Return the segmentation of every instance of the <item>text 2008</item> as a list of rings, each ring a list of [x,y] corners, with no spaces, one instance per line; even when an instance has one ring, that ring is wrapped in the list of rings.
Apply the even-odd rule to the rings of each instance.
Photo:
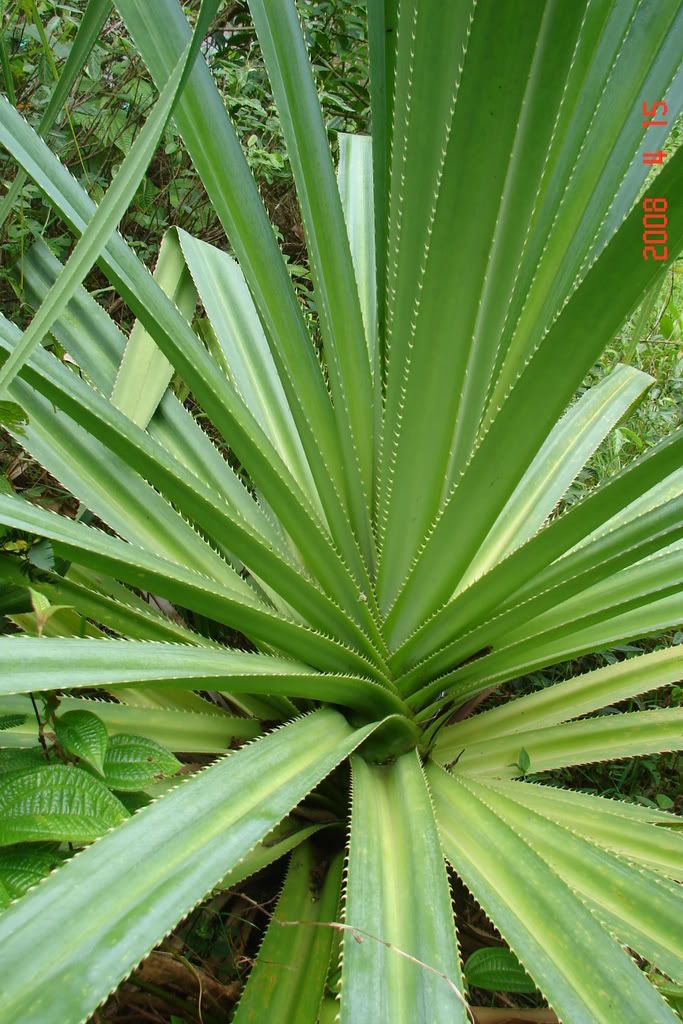
[[[668,221],[667,212],[668,204],[666,198],[645,196],[643,200],[643,259],[664,260],[668,258],[668,236],[667,229]],[[643,101],[643,129],[657,126],[666,126],[668,110],[666,101],[660,100],[650,106]],[[654,152],[644,152],[643,161],[645,165],[662,164],[667,155],[662,149]]]

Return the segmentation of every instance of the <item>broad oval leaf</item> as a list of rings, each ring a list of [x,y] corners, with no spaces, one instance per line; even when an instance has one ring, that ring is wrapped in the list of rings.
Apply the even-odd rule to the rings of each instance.
[[[104,724],[94,713],[84,710],[73,710],[59,716],[55,724],[55,732],[58,743],[66,751],[91,765],[100,774],[104,773],[104,760],[108,743],[108,733]]]
[[[23,771],[30,768],[35,768],[45,764],[45,754],[40,746],[28,748],[0,748],[0,779],[4,776]]]
[[[32,845],[21,846],[0,850],[0,885],[4,886],[11,898],[17,898],[23,895],[43,878],[53,868],[61,862],[62,858],[58,852],[56,843],[44,846]]]
[[[175,756],[155,741],[144,737],[122,734],[118,734],[109,739],[103,766],[103,774],[106,784],[112,789],[122,791],[138,791],[153,783],[176,775],[182,765]]]
[[[0,847],[24,842],[67,841],[78,843],[91,842],[124,820],[129,815],[121,802],[97,779],[82,769],[60,764],[52,764],[30,769],[4,777],[0,783]]]
[[[485,947],[477,950],[469,956],[464,967],[464,974],[469,987],[474,987],[496,992],[525,993],[532,993],[536,991],[536,987],[518,960],[511,951],[501,947]]]

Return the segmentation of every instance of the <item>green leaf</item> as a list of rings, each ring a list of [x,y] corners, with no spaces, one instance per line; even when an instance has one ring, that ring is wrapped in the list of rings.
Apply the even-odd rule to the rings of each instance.
[[[61,604],[74,608],[83,617],[98,622],[114,633],[134,639],[169,640],[201,646],[203,638],[190,630],[179,621],[172,620],[160,613],[156,606],[139,598],[131,591],[113,581],[109,581],[112,593],[104,593],[104,583],[97,584],[98,575],[72,566],[64,577],[54,574],[33,584],[34,589],[39,589],[55,604]]]
[[[5,30],[5,25],[0,33],[0,64],[3,76],[5,89],[12,105],[16,103],[16,94],[14,86],[14,81],[10,63]]]
[[[392,106],[393,102],[398,10],[398,0],[368,0],[368,37],[370,56],[370,85],[373,175],[377,264],[378,326],[378,350],[382,358],[382,371],[384,362],[386,254],[387,209],[389,193],[388,182],[388,165],[392,128]]]
[[[635,964],[586,906],[516,829],[512,829],[487,803],[487,790],[472,781],[453,777],[433,765],[427,771],[446,856],[561,1019],[611,1024],[616,1020],[642,1020],[673,1024],[675,1017]]]
[[[273,551],[272,545],[216,496],[212,489],[187,473],[184,466],[174,460],[158,445],[114,410],[108,402],[54,361],[52,367],[42,367],[39,373],[31,366],[26,375],[48,397],[91,431],[106,446],[116,452],[119,470],[112,474],[106,463],[99,476],[109,475],[112,487],[121,485],[121,471],[125,469],[138,506],[146,507],[144,513],[133,508],[133,531],[127,522],[121,531],[157,551],[163,538],[155,539],[164,524],[170,536],[165,545],[169,555],[184,563],[191,560],[214,579],[229,577],[234,587],[253,599],[253,591],[239,575],[227,568],[224,561],[152,490],[131,475],[136,468],[169,499],[184,516],[190,517],[223,552],[226,544],[273,586],[316,627],[341,634],[346,640],[372,654],[373,648],[363,631],[346,617],[340,621],[339,607],[293,567],[290,556],[283,557]],[[357,599],[352,586],[346,601],[352,608]],[[153,501],[158,514],[152,520],[147,509]],[[103,502],[102,515],[108,519],[107,506]]]
[[[474,987],[495,992],[532,993],[536,991],[536,987],[516,957],[508,950],[501,947],[485,947],[477,950],[467,958],[463,970],[468,987]]]
[[[277,531],[271,527],[257,504],[193,417],[171,391],[167,391],[148,427],[148,432],[153,436],[186,467],[206,482],[231,505],[237,507],[248,521],[258,526],[272,540],[278,536]],[[82,288],[78,288],[65,314],[53,325],[53,332],[63,346],[104,394],[110,394],[126,344],[125,337],[100,305]],[[24,281],[27,299],[35,307],[40,304],[63,268],[44,243],[38,242],[26,254],[24,264]],[[89,216],[86,198],[82,196],[85,217]]]
[[[487,784],[506,797],[560,824],[593,843],[619,854],[630,861],[677,880],[683,880],[683,836],[671,827],[681,823],[677,816],[620,800],[603,798],[544,785],[532,785],[491,779]]]
[[[625,599],[613,608],[591,610],[587,615],[558,624],[555,628],[523,640],[481,658],[481,664],[472,663],[471,669],[457,670],[440,679],[441,692],[447,687],[459,702],[500,683],[548,666],[586,654],[616,646],[624,639],[660,635],[680,623],[680,595],[681,561],[670,566],[663,558],[664,566],[647,566],[653,588],[643,594],[628,596],[628,587],[625,588]],[[434,683],[420,695],[410,699],[419,705],[427,692],[434,692]],[[662,568],[663,590],[656,589],[662,580],[657,574],[657,568]],[[429,716],[429,710],[420,711],[421,720]],[[674,577],[673,582],[665,577],[671,573]]]
[[[634,259],[631,254],[640,250],[642,234],[642,209],[634,208],[584,278],[550,328],[501,407],[465,469],[403,585],[389,616],[392,635],[404,639],[426,615],[435,610],[453,591],[503,503],[508,500],[523,471],[601,351],[605,339],[613,336],[658,272],[650,261]],[[656,180],[661,193],[670,197],[670,223],[679,223],[681,236],[670,234],[670,254],[683,249],[683,219],[676,219],[672,203],[683,194],[683,152],[676,151]],[[451,552],[454,523],[460,524],[457,558],[449,557],[447,574],[438,570],[444,561],[445,544]],[[501,463],[500,454],[507,437],[516,437],[516,459]],[[573,352],[571,365],[557,359],[557,350]],[[619,281],[619,286],[605,290],[607,281]],[[535,408],[534,417],[525,416],[523,410]],[[476,516],[466,515],[473,506],[479,510]]]
[[[0,748],[0,780],[5,776],[46,764],[45,756],[42,747],[37,746],[27,749]]]
[[[653,380],[649,375],[628,366],[619,365],[598,384],[584,393],[552,430],[497,519],[458,586],[459,592],[530,537],[542,526],[576,476],[615,425],[626,415]]]
[[[0,401],[0,424],[7,429],[16,430],[20,430],[28,421],[28,416],[22,407],[14,402],[4,401]]]
[[[458,755],[457,772],[503,778],[510,778],[523,773],[517,761],[521,746],[525,748],[535,773],[576,764],[583,764],[680,749],[683,744],[683,709],[667,709],[602,716],[535,730],[523,731],[469,745]],[[445,763],[443,747],[439,753],[439,760]]]
[[[450,752],[470,744],[512,733],[553,725],[594,712],[606,706],[676,682],[683,672],[683,650],[678,646],[619,662],[544,688],[533,693],[490,709],[461,723],[441,730],[434,748],[440,751],[448,747]]]
[[[144,737],[121,734],[116,734],[109,739],[104,758],[102,773],[106,785],[117,791],[140,791],[153,783],[176,775],[181,768],[181,764],[174,755],[153,740]]]
[[[4,715],[0,716],[0,731],[11,729],[21,726],[26,722],[26,716],[22,714],[12,714],[10,715]]]
[[[0,944],[4,950],[3,1012],[28,1024],[61,1024],[86,1018],[159,940],[368,734],[368,728],[353,732],[341,715],[327,709],[295,721],[207,768],[147,807],[65,865],[48,880],[0,916]],[[28,983],[38,969],[43,982],[40,988]],[[93,900],[90,879],[98,878],[98,898]],[[93,970],[88,987],[82,986],[83,971]]]
[[[362,575],[364,571],[349,525],[342,448],[323,375],[264,206],[222,99],[203,61],[198,59],[175,112],[175,120],[212,203],[228,235],[264,323],[264,327],[331,529],[349,563]],[[159,0],[153,11],[145,0],[119,0],[118,7],[158,86],[166,82],[191,34],[178,0]],[[159,18],[163,19],[165,29],[163,36],[157,31]],[[201,389],[194,382],[191,387],[198,397]],[[189,383],[192,377],[184,367],[183,375]],[[252,458],[249,471],[255,473],[256,466]],[[220,414],[212,415],[214,422],[220,422]],[[225,189],[226,178],[233,186]]]
[[[33,609],[36,615],[43,614],[49,610],[51,606],[48,598],[39,592],[29,588],[29,592]]]
[[[553,10],[544,18],[545,6],[534,5],[524,13],[524,28],[519,32],[521,12],[517,5],[430,3],[400,3],[391,162],[387,286],[388,377],[380,528],[385,535],[378,578],[382,608],[386,613],[441,506],[455,452],[456,432],[481,369],[474,356],[481,333],[481,319],[494,299],[498,249],[518,214],[517,205],[528,208],[530,183],[517,154],[531,147],[534,130],[548,136],[551,125],[539,124],[541,110],[553,109],[561,96],[560,84],[542,73],[551,60],[556,69],[558,57],[553,48],[553,21],[561,20],[566,34],[578,16]],[[483,137],[487,138],[486,185],[474,198],[469,154]],[[436,581],[432,577],[407,604],[406,613],[420,620]],[[462,560],[470,561],[459,541],[456,551],[449,551],[448,564],[455,576]],[[522,227],[510,260],[516,267],[525,233]],[[489,497],[472,518],[480,525]],[[529,168],[536,168],[536,153],[527,152]],[[507,43],[514,32],[518,41],[512,53]],[[522,116],[525,107],[538,112],[535,118]],[[425,416],[424,409],[439,410],[439,415]],[[458,232],[458,245],[453,244],[454,224]],[[499,334],[486,338],[494,346]]]
[[[326,995],[321,1005],[318,1020],[318,1024],[337,1024],[338,1019],[339,1005],[336,999]]]
[[[343,942],[341,1001],[341,1024],[363,1024],[382,1020],[412,1024],[416,1006],[422,1007],[422,1020],[433,1022],[467,1021],[450,899],[442,852],[423,773],[414,751],[386,766],[370,765],[357,755],[352,761],[353,795]]]
[[[171,750],[188,753],[225,753],[236,739],[252,739],[262,732],[260,723],[253,719],[230,715],[217,706],[187,691],[151,691],[146,688],[136,688],[124,693],[117,687],[118,698],[125,697],[126,703],[62,696],[60,700],[60,717],[57,724],[73,714],[92,715],[102,722],[109,735],[120,733],[148,738]],[[15,715],[23,721],[3,738],[7,743],[20,745],[35,741],[37,734],[37,725],[29,698],[20,696],[0,698],[0,712],[8,709],[26,711],[26,715]],[[182,707],[181,697],[191,698],[189,708]]]
[[[55,721],[55,733],[57,741],[64,750],[89,764],[101,775],[103,774],[105,757],[107,751],[108,737],[106,726],[96,714],[86,710],[75,710],[60,714]]]
[[[319,508],[319,499],[283,387],[254,303],[239,265],[224,252],[181,231],[177,234],[182,252],[218,343],[216,354],[228,376],[266,432],[301,487]]]
[[[49,542],[42,541],[31,545],[28,554],[28,560],[36,568],[45,571],[50,571],[54,569],[54,553]]]
[[[244,596],[241,586],[236,590],[230,577],[220,585],[192,570],[92,529],[39,509],[20,499],[0,495],[0,522],[10,521],[15,528],[32,530],[50,538],[61,550],[80,564],[85,564],[137,586],[143,585],[152,592],[200,612],[215,620],[225,616],[231,625],[242,628],[245,633],[268,644],[275,642],[283,649],[307,661],[320,661],[321,666],[336,672],[344,661],[369,675],[379,676],[377,670],[359,654],[335,640],[299,625],[265,608],[256,597]]]
[[[131,332],[111,394],[111,403],[142,428],[147,427],[173,375],[173,368],[142,324],[137,320]],[[192,318],[196,303],[196,294],[181,251],[176,230],[171,228],[163,237],[154,274],[155,279],[189,323]]]
[[[298,0],[250,0],[296,182],[314,288],[307,300],[294,285],[212,70],[222,66],[214,46],[197,53],[219,1],[203,0],[192,34],[182,0],[117,0],[117,11],[156,88],[171,113],[232,257],[186,235],[166,239],[154,277],[114,228],[124,183],[134,189],[132,155],[155,120],[148,121],[99,210],[47,143],[0,97],[0,141],[81,241],[64,269],[39,242],[23,260],[21,300],[39,309],[26,335],[0,315],[0,359],[8,366],[50,329],[57,355],[37,346],[11,381],[8,397],[29,419],[9,433],[88,513],[85,523],[0,494],[0,531],[44,538],[7,543],[0,570],[10,621],[36,637],[0,636],[0,716],[25,716],[0,734],[0,793],[43,775],[69,781],[78,770],[51,760],[53,715],[38,723],[28,695],[59,694],[59,715],[97,715],[125,806],[136,811],[0,915],[4,975],[0,1017],[32,1024],[78,1024],[89,1017],[144,956],[206,896],[297,850],[238,1016],[370,1024],[428,1024],[468,1018],[443,853],[560,1020],[580,1024],[675,1020],[657,989],[658,970],[680,978],[681,828],[676,816],[630,791],[617,767],[613,801],[526,781],[577,764],[677,749],[683,733],[676,693],[662,710],[622,713],[618,703],[679,680],[677,650],[619,664],[506,703],[503,693],[472,717],[475,696],[538,668],[680,626],[683,573],[683,428],[651,447],[631,431],[642,456],[560,514],[557,505],[575,474],[641,392],[647,377],[623,367],[576,401],[603,352],[682,246],[683,153],[666,137],[683,109],[681,0],[469,3],[416,0],[367,0],[372,140],[343,138],[336,181],[327,126],[305,45],[321,39],[300,26]],[[643,260],[641,196],[645,188],[668,197],[669,259]],[[105,310],[77,282],[94,259],[136,323],[130,344]],[[254,741],[182,781],[170,751],[213,755],[241,744]],[[339,843],[351,794],[345,920],[338,926]],[[58,813],[67,788],[47,785],[22,793],[22,808],[44,798]],[[645,129],[639,106],[664,96],[670,124]],[[664,171],[649,183],[642,146],[669,148]],[[199,339],[190,322],[195,299],[188,268],[206,312]],[[104,5],[92,0],[79,37],[83,44]],[[264,736],[263,728],[306,709],[310,713]],[[309,888],[331,861],[319,903]],[[186,409],[168,386],[172,372],[189,400]],[[221,693],[250,718],[225,715]],[[69,695],[101,689],[102,701]],[[46,56],[46,35],[28,0]],[[669,792],[654,773],[651,794]],[[0,904],[11,896],[0,876]]]
[[[531,766],[531,760],[527,751],[523,747],[520,751],[516,762],[522,776],[524,776],[529,773]]]
[[[327,136],[294,0],[251,0],[250,8],[275,97],[300,203],[317,302],[321,311],[320,329],[324,341],[331,388],[342,448],[349,499],[356,534],[371,572],[374,564],[374,548],[367,497],[373,493],[373,395],[370,366],[358,292],[338,187],[335,178]]]
[[[82,769],[60,764],[51,764],[36,767],[4,776],[0,782],[0,847],[18,843],[52,841],[83,843],[91,842],[126,819],[127,813],[124,807],[109,791],[103,783]]]
[[[322,825],[312,825],[302,828],[295,817],[287,817],[277,826],[241,860],[237,866],[230,871],[221,879],[216,888],[222,890],[231,889],[247,878],[291,852],[307,839],[326,826]]]
[[[500,642],[543,612],[550,612],[565,599],[571,598],[590,591],[591,586],[612,580],[620,570],[635,567],[653,552],[677,557],[672,544],[680,539],[682,498],[679,493],[662,503],[654,497],[656,485],[650,491],[653,506],[586,543],[580,543],[568,554],[533,574],[534,561],[541,561],[540,547],[554,547],[553,540],[574,517],[574,511],[583,512],[593,502],[590,498],[544,529],[534,538],[449,603],[404,645],[389,662],[395,666],[408,663],[414,666],[399,680],[399,688],[405,693],[417,682],[423,682],[426,674],[435,676],[481,652],[482,648]],[[510,591],[506,588],[516,576],[519,582],[518,569],[528,583]],[[616,481],[594,492],[596,498],[616,485]],[[496,592],[500,598],[497,606],[488,603]],[[525,564],[532,567],[532,575],[526,575]],[[587,611],[600,610],[599,601]],[[478,606],[483,613],[477,617]]]
[[[368,136],[339,133],[339,148],[338,186],[347,230],[364,324],[373,383],[377,389],[379,372],[379,344],[378,340],[375,229],[373,193],[372,139]]]
[[[62,862],[62,858],[55,848],[46,844],[45,846],[33,845],[19,846],[0,850],[0,882],[5,886],[11,897],[15,899],[23,895],[31,888],[36,885],[55,867]]]
[[[57,689],[96,686],[107,687],[135,683],[172,683],[193,689],[212,688],[231,693],[277,694],[329,700],[377,713],[376,717],[403,711],[403,705],[388,689],[361,676],[328,675],[283,657],[256,654],[222,648],[194,648],[187,645],[102,639],[94,640],[9,637],[0,637],[0,651],[6,671],[0,686],[1,693],[26,693]]]
[[[596,914],[624,944],[657,965],[676,981],[683,979],[683,956],[680,945],[680,922],[683,911],[683,892],[678,884],[631,865],[613,853],[601,850],[572,831],[509,799],[510,794],[486,786],[479,790],[490,807],[515,830],[522,830],[525,840],[571,888],[587,900],[589,906],[596,908]]]
[[[265,1020],[279,1021],[294,1020],[303,1024],[317,1024],[333,943],[334,929],[324,925],[335,921],[338,909],[343,861],[339,854],[327,865],[320,864],[311,843],[303,843],[293,853],[281,895],[273,915],[234,1017],[234,1024],[260,1024]]]
[[[156,491],[141,479],[132,467],[125,464],[68,416],[56,411],[53,401],[45,399],[24,381],[14,380],[11,393],[20,393],[27,403],[32,421],[23,440],[28,450],[90,508],[123,537],[183,562],[191,562],[211,577],[231,573],[226,563]],[[60,382],[66,393],[79,385],[78,378],[55,358],[39,351],[21,373],[32,375],[31,365],[36,361],[43,366],[46,378],[53,377],[53,384]],[[12,348],[18,331],[0,319],[0,346]],[[111,502],[112,492],[119,495],[120,501]],[[91,389],[84,385],[86,395]]]

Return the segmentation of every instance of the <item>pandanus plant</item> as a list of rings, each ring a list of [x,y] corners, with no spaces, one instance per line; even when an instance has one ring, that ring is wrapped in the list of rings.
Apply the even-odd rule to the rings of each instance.
[[[1,638],[4,766],[0,808],[7,908],[0,916],[2,1022],[79,1024],[202,899],[293,851],[283,889],[234,1017],[235,1021],[443,1024],[485,1018],[467,999],[451,884],[471,893],[561,1020],[575,1024],[662,1024],[679,1019],[647,973],[683,982],[683,843],[674,814],[571,790],[554,770],[675,749],[683,731],[680,708],[595,714],[681,679],[683,647],[632,657],[514,699],[503,685],[538,669],[670,628],[683,619],[683,431],[678,430],[561,514],[554,513],[573,478],[652,380],[625,365],[581,393],[586,374],[683,245],[683,149],[670,153],[652,183],[641,152],[665,150],[667,124],[644,125],[643,101],[671,126],[683,106],[683,7],[679,1],[368,0],[372,137],[341,137],[335,165],[294,0],[249,0],[277,104],[304,224],[316,314],[306,317],[226,110],[199,46],[220,3],[204,0],[192,33],[178,0],[116,0],[116,6],[158,89],[160,98],[97,208],[43,140],[4,98],[0,100],[0,141],[80,239],[63,269],[43,243],[26,254],[25,299],[37,310],[25,332],[1,320],[3,413],[21,444],[76,497],[89,517],[57,515],[11,494],[0,496],[0,524],[50,542],[58,562],[32,575],[35,614],[22,619],[30,635]],[[115,231],[172,116],[231,245],[231,254],[176,230],[167,234],[152,275]],[[178,784],[125,775],[135,759],[121,733],[184,754],[218,755]],[[137,320],[128,338],[81,284],[96,262]],[[643,257],[643,196],[667,206],[668,246]],[[90,0],[71,65],[96,39],[111,4]],[[8,900],[50,865],[48,840],[83,847],[19,899]],[[41,763],[30,701],[48,708],[40,739],[73,756]],[[113,791],[146,789],[132,815]],[[193,402],[176,397],[179,379]]]

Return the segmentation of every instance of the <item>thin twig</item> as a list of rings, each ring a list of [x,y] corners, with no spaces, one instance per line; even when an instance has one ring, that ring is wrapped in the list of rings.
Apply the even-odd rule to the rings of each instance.
[[[49,753],[44,734],[44,724],[42,721],[33,693],[29,694],[32,703],[38,726],[38,737],[46,759],[49,761]]]
[[[329,927],[341,931],[349,931],[357,942],[361,943],[367,938],[374,940],[398,955],[443,979],[465,1008],[468,1015],[473,1024],[477,1024],[475,1017],[464,996],[449,976],[405,951],[395,945],[368,932],[349,925],[337,922],[291,921],[282,921],[272,917],[274,922],[283,927],[305,925],[317,927]]]

